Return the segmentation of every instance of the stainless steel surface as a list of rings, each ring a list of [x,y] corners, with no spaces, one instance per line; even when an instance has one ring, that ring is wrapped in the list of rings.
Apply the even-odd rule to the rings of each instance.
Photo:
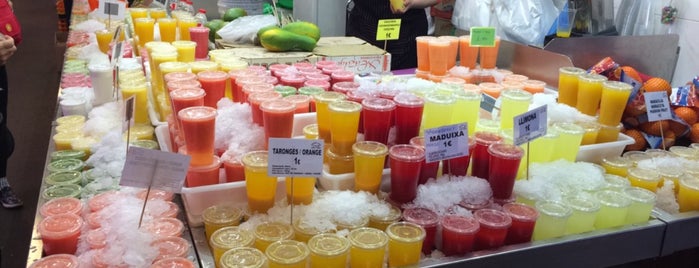
[[[205,233],[204,227],[191,227],[190,230],[193,239],[192,244],[196,248],[201,266],[202,267],[215,267],[213,254],[208,245],[208,242],[206,238]]]
[[[636,36],[603,36],[572,38],[556,38],[547,45],[544,50],[567,55],[572,61],[575,66],[587,69],[608,56],[621,65],[631,66],[641,72],[671,81],[674,73],[679,53],[679,36],[675,34],[668,35]]]
[[[525,75],[532,79],[542,80],[550,86],[556,88],[558,84],[558,70],[560,67],[573,66],[573,63],[568,56],[549,51],[539,48],[520,44],[504,40],[501,40],[498,56],[497,64],[498,68],[509,69],[515,73]]]
[[[660,256],[666,256],[679,251],[699,247],[699,240],[696,235],[699,233],[699,211],[686,212],[675,214],[670,214],[659,209],[656,216],[667,224],[662,250]]]

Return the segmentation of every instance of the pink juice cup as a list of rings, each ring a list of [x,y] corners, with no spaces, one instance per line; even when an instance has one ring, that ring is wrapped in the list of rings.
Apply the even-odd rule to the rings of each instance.
[[[264,124],[265,136],[265,148],[267,148],[269,138],[291,138],[293,129],[294,113],[296,109],[296,105],[289,101],[281,99],[263,101],[260,107]]]
[[[302,62],[297,62],[293,64],[294,67],[300,70],[303,69],[315,68],[314,64],[313,64],[309,62],[304,61]]]
[[[88,207],[91,212],[95,212],[99,211],[105,207],[112,203],[120,197],[119,192],[115,191],[108,191],[106,192],[100,193],[92,197],[88,201]]]
[[[299,74],[303,75],[304,76],[315,74],[322,74],[322,70],[315,68],[305,68],[303,69],[299,69]]]
[[[235,157],[224,153],[221,158],[225,174],[226,182],[244,181],[245,179],[244,171],[244,167],[240,159],[238,159]]]
[[[523,149],[518,146],[504,143],[496,143],[488,146],[489,160],[489,174],[488,178],[493,194],[494,199],[506,200],[511,198],[515,180],[521,159],[524,153]]]
[[[250,94],[256,93],[259,92],[269,92],[274,91],[274,85],[264,82],[259,83],[253,82],[255,83],[246,83],[242,85],[241,91],[241,95],[244,100],[243,102],[251,103],[250,102]],[[265,78],[259,77],[260,78],[264,79]]]
[[[170,92],[178,89],[185,88],[201,88],[201,83],[197,80],[173,80],[175,81],[171,81],[166,84],[167,90]]]
[[[402,204],[410,202],[416,197],[418,182],[420,175],[421,162],[425,159],[424,149],[411,145],[402,144],[392,146],[389,150],[389,165],[391,169],[391,186],[390,199],[398,204]]]
[[[251,107],[252,117],[252,121],[256,124],[261,125],[259,126],[264,126],[263,114],[260,106],[263,102],[271,100],[279,99],[283,98],[281,94],[272,90],[273,91],[257,92],[251,93],[248,98]]]
[[[305,76],[307,80],[320,80],[330,82],[331,80],[330,76],[322,73],[321,71],[320,73],[306,74]]]
[[[238,76],[235,80],[235,86],[232,85],[233,95],[237,102],[242,103],[247,102],[247,95],[244,94],[243,89],[245,85],[256,84],[266,84],[265,78],[256,74],[252,73],[247,73],[246,76]]]
[[[448,174],[456,176],[466,176],[469,167],[471,156],[473,153],[475,147],[475,143],[476,143],[474,139],[469,139],[469,150],[467,155],[459,157],[453,158],[443,161],[443,174]]]
[[[271,84],[275,86],[279,84],[279,79],[276,77],[269,75],[265,75],[263,76],[264,78],[266,83]]]
[[[325,91],[329,91],[331,86],[330,82],[322,80],[306,80],[303,86],[315,87],[319,87],[324,89]]]
[[[381,143],[388,144],[388,136],[391,125],[391,119],[396,106],[395,102],[391,100],[380,98],[373,97],[362,100],[363,120],[365,140],[381,142]]]
[[[96,228],[98,229],[93,229],[88,231],[86,237],[85,235],[85,240],[91,249],[98,249],[103,248],[105,247],[107,243],[106,238],[107,240],[107,235],[105,231],[100,228]]]
[[[440,161],[431,162],[429,163],[425,160],[421,161],[420,176],[417,184],[424,184],[431,178],[436,179],[438,174],[439,166]],[[420,147],[420,148],[424,149],[425,142],[424,141],[424,137],[420,136],[416,136],[409,140],[409,144]]]
[[[305,76],[301,75],[288,74],[279,78],[280,84],[297,88],[297,89],[303,87],[306,80]]]
[[[536,221],[539,215],[536,209],[528,205],[520,203],[510,203],[503,205],[503,211],[509,215],[512,221],[512,225],[509,227],[506,238],[505,243],[509,245],[514,244],[523,243],[531,241]]]
[[[331,75],[331,84],[334,84],[340,82],[353,82],[355,77],[355,76],[354,72],[341,70],[343,71],[334,71]]]
[[[212,156],[213,160],[212,163],[208,165],[198,166],[190,166],[187,172],[186,181],[188,187],[195,187],[207,185],[214,185],[219,183],[219,177],[221,162],[218,156],[214,155]],[[188,152],[189,150],[189,144],[188,146]]]
[[[165,258],[154,262],[151,266],[151,268],[193,268],[195,267],[194,263],[190,260],[184,257],[168,257],[170,258]]]
[[[151,243],[151,246],[158,250],[158,255],[154,261],[158,261],[164,259],[175,257],[180,257],[182,258],[187,257],[190,247],[189,242],[183,238],[179,237],[166,237],[157,239]]]
[[[178,112],[178,117],[180,121],[182,133],[184,134],[184,139],[187,146],[187,154],[191,157],[190,166],[207,166],[214,163],[214,149],[215,127],[215,121],[217,114],[216,109],[205,106],[195,106],[183,109]]]
[[[262,65],[251,65],[247,67],[247,70],[253,71],[259,74],[260,75],[269,75],[267,68],[268,67],[266,67]]]
[[[209,29],[208,27],[189,27],[190,40],[196,42],[195,55],[196,60],[203,60],[207,59],[208,55]]]
[[[74,214],[65,214],[61,214],[44,218],[39,224],[37,228],[42,240],[45,255],[62,254],[74,254],[77,249],[78,239],[80,235],[82,227],[84,223],[81,217]]]
[[[148,195],[148,200],[157,200],[168,201],[172,201],[174,197],[174,193],[166,191],[156,189],[152,189],[149,191],[146,189],[144,189],[137,192],[136,197],[137,197],[142,200],[146,200],[146,195]]]
[[[476,143],[474,147],[473,154],[471,157],[471,161],[473,162],[471,169],[472,169],[472,176],[485,179],[488,179],[489,175],[489,159],[488,147],[492,144],[500,142],[503,140],[502,136],[494,133],[488,132],[479,131],[474,133],[474,139]]]
[[[424,107],[424,100],[421,98],[411,93],[404,93],[394,96],[393,101],[397,104],[394,112],[396,132],[396,144],[408,144],[412,138],[418,136]]]
[[[221,71],[202,71],[197,74],[198,80],[201,84],[206,93],[204,100],[204,105],[215,108],[217,107],[217,102],[221,99],[225,97],[226,84],[229,78],[228,73]]]
[[[283,99],[291,102],[295,104],[296,104],[296,110],[293,112],[296,114],[304,113],[308,113],[310,110],[310,103],[312,98],[310,96],[306,95],[288,95],[290,96],[283,97]]]
[[[320,60],[315,63],[315,67],[321,70],[324,68],[335,66],[337,66],[337,64],[335,61],[325,60]]]
[[[404,210],[402,216],[404,221],[410,222],[422,226],[425,230],[426,234],[423,242],[422,249],[423,254],[430,254],[435,246],[435,241],[437,233],[437,227],[440,221],[439,215],[431,210],[424,208],[410,208]]]
[[[287,68],[291,67],[290,65],[281,63],[275,63],[277,64],[272,64],[268,67],[272,75],[279,78],[281,76],[277,75],[277,72],[282,72],[286,70]]]
[[[75,215],[80,216],[84,207],[82,201],[76,198],[70,197],[62,197],[53,199],[43,204],[39,209],[40,215],[45,218],[57,215],[66,213]]]
[[[323,74],[330,75],[334,72],[339,71],[345,71],[344,67],[337,65],[333,66],[330,66],[322,68],[322,70]]]
[[[192,73],[188,72],[173,72],[165,74],[163,78],[165,83],[167,83],[173,81],[198,80],[197,79],[197,74]]]
[[[172,104],[172,108],[173,114],[177,114],[180,111],[184,109],[189,107],[200,106],[204,106],[204,100],[206,93],[204,89],[197,87],[193,87],[189,88],[181,88],[171,91],[170,92],[170,97]],[[177,117],[175,117],[175,121],[178,122]]]
[[[458,255],[462,255],[472,251],[475,241],[476,234],[480,228],[479,222],[474,218],[455,215],[446,215],[441,219],[442,235],[442,252],[447,256]]]
[[[474,217],[478,220],[480,227],[479,231],[476,233],[475,250],[494,249],[504,245],[508,230],[512,223],[511,217],[502,211],[491,209],[480,209],[473,213]]]
[[[339,82],[332,85],[332,91],[334,91],[342,93],[347,94],[347,92],[356,90],[360,86],[358,83],[354,82]]]
[[[40,259],[33,263],[28,267],[33,268],[47,268],[68,267],[79,267],[80,263],[79,259],[75,255],[69,254],[55,254],[53,255],[47,256]]]
[[[147,232],[153,235],[156,239],[170,237],[180,237],[183,232],[185,227],[183,222],[175,218],[157,218],[143,224],[142,228]]]

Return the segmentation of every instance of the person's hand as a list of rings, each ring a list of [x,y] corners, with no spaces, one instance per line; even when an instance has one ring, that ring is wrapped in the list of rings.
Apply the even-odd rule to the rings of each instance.
[[[440,1],[438,0],[402,0],[403,2],[403,8],[401,9],[394,9],[393,5],[389,5],[391,6],[391,10],[393,14],[402,14],[406,12],[411,9],[420,9],[428,7],[436,4]],[[394,1],[396,0],[392,0],[390,1]]]
[[[0,37],[0,66],[5,65],[9,59],[10,59],[17,49],[15,45],[14,46],[14,41],[12,37],[3,35],[1,36]]]
[[[408,6],[409,2],[412,2],[412,0],[389,0],[391,2],[389,5],[393,14],[404,14],[409,8]],[[401,9],[396,9],[393,4],[394,1],[402,1],[403,3],[403,8]]]

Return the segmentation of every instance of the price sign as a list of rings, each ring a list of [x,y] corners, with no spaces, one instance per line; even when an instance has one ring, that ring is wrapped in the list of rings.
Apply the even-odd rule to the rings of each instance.
[[[270,138],[268,148],[268,176],[275,177],[320,177],[323,169],[323,154],[324,142],[320,140],[294,139],[274,138]]]
[[[480,108],[492,114],[495,108],[496,108],[496,104],[498,104],[497,108],[499,109],[499,104],[496,99],[489,95],[482,92],[482,96],[480,104]]]
[[[495,28],[491,27],[471,27],[470,30],[471,46],[494,47],[495,45]]]
[[[97,16],[106,19],[123,20],[126,12],[126,3],[114,0],[100,0],[98,3]]]
[[[129,147],[126,157],[126,161],[123,169],[120,181],[120,186],[127,186],[143,188],[151,187],[157,189],[177,193],[181,191],[189,165],[191,157],[187,155],[171,153],[167,152],[136,147]]]
[[[514,144],[519,146],[520,145],[531,141],[546,134],[547,128],[547,106],[543,105],[535,109],[514,117]]]
[[[650,92],[644,93],[645,104],[647,109],[648,122],[658,121],[661,120],[672,119],[672,115],[670,106],[666,91],[657,91],[655,92]]]
[[[435,128],[425,130],[425,150],[426,162],[429,163],[468,155],[468,132],[467,123],[463,123]]]
[[[386,19],[384,20],[379,20],[377,30],[376,40],[395,40],[399,39],[401,19]]]

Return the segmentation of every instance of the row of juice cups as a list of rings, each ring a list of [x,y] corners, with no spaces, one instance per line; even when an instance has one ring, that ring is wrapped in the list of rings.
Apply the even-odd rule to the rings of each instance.
[[[29,268],[39,268],[62,267],[80,267],[81,263],[78,257],[74,255],[70,254],[56,254],[52,255],[46,256],[36,261],[29,266]],[[195,268],[194,263],[190,260],[186,258],[182,257],[167,257],[154,262],[150,267],[153,268],[169,268],[173,267],[188,268]]]
[[[428,72],[433,76],[438,77],[446,76],[448,70],[456,65],[457,54],[459,55],[460,65],[472,69],[476,69],[476,61],[480,53],[480,67],[484,69],[495,69],[500,41],[499,37],[495,39],[495,45],[492,47],[485,47],[471,46],[471,39],[469,35],[460,37],[450,36],[442,36],[438,37],[428,36],[420,36],[416,38],[417,48],[417,71]]]

